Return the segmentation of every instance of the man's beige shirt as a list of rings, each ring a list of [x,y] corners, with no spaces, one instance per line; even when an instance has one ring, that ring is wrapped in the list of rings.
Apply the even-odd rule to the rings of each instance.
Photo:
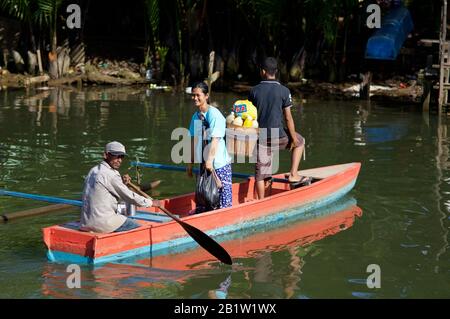
[[[81,229],[85,231],[90,231],[102,233],[107,233],[112,232],[121,226],[125,221],[127,217],[118,213],[119,211],[118,202],[124,202],[142,207],[148,207],[152,205],[152,201],[129,190],[123,182],[119,172],[111,167],[104,161],[91,169],[85,180],[85,184],[83,194],[83,206],[81,212]]]

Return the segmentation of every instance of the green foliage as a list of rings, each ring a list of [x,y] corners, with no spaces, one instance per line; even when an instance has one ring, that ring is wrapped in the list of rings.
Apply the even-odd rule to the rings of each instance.
[[[279,0],[275,1],[271,0],[237,0],[238,7],[242,9],[242,13],[248,16],[249,24],[253,25],[263,32],[267,38],[267,41],[272,45],[274,53],[276,52],[282,37],[282,24],[285,23],[284,17],[289,11],[289,6],[292,2],[292,0]]]
[[[21,21],[32,20],[40,26],[53,26],[56,21],[57,13],[62,4],[65,0],[0,0],[0,8],[9,14]]]
[[[306,68],[306,74],[330,74],[339,70],[340,65],[345,63],[347,55],[364,50],[363,43],[367,32],[361,26],[362,3],[358,0],[225,0],[221,1],[195,0],[143,0],[139,9],[145,11],[146,29],[149,35],[146,40],[145,65],[152,65],[151,58],[159,54],[162,70],[166,60],[172,74],[182,77],[189,73],[194,77],[199,77],[208,53],[214,50],[223,67],[224,74],[230,75],[238,72],[245,75],[254,74],[257,61],[262,55],[272,55],[278,57],[285,72],[296,67]],[[56,43],[57,24],[62,5],[71,2],[62,0],[0,0],[0,10],[28,24],[32,32],[47,35],[38,39],[46,42],[49,34],[53,49]],[[403,0],[416,15],[414,24],[430,33],[439,31],[440,1]],[[202,59],[192,60],[199,55]],[[90,15],[89,19],[98,19]]]
[[[252,8],[256,18],[259,20],[259,24],[270,30],[276,28],[280,23],[280,19],[286,5],[289,0],[281,0],[277,1],[269,0],[241,0],[240,3],[249,7]]]
[[[31,0],[0,0],[0,8],[12,16],[22,21],[24,21],[30,18],[30,16]]]
[[[58,11],[65,0],[0,0],[0,8],[14,17],[21,21],[29,23],[31,27],[34,23],[42,29],[48,28],[49,33],[52,38],[56,40],[57,17]]]
[[[152,31],[152,35],[154,42],[155,46],[159,46],[159,35],[158,30],[159,32],[160,14],[160,9],[159,0],[144,0],[145,5],[147,13],[149,23]]]
[[[54,28],[57,20],[57,13],[62,4],[64,0],[36,0],[37,5],[37,9],[34,14],[34,19],[41,27],[45,25],[52,27],[50,28]]]
[[[159,55],[160,59],[161,67],[161,71],[162,69],[163,71],[166,59],[166,58],[169,48],[164,46],[157,46],[156,49]]]
[[[334,43],[336,40],[338,28],[338,18],[341,16],[345,17],[349,13],[353,11],[359,4],[359,0],[305,0],[305,9],[307,13],[308,21],[312,30],[318,30],[322,32],[326,43],[330,45]]]

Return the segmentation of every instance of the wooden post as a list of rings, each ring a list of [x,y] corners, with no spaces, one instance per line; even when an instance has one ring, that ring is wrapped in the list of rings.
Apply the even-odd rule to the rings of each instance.
[[[216,52],[212,51],[209,56],[208,72],[208,76],[206,80],[205,78],[205,83],[208,85],[209,89],[209,94],[211,97],[212,88],[212,84],[219,78],[220,74],[220,72],[219,71],[213,72],[214,70],[215,53]]]
[[[207,86],[208,84],[209,90],[209,95],[211,95],[212,90],[211,85],[212,87],[212,76],[214,65],[215,56],[215,52],[213,51],[212,51],[209,56],[208,71]]]
[[[8,64],[8,59],[9,53],[7,49],[3,49],[3,57],[4,69],[7,70]]]
[[[448,47],[446,44],[447,19],[447,0],[443,0],[443,3],[441,11],[441,21],[440,44],[440,70],[439,89],[438,110],[438,114],[441,115],[442,113],[442,109],[444,102],[444,65],[447,59],[446,54],[448,54]]]
[[[40,49],[37,49],[37,57],[39,72],[40,75],[44,74],[43,73],[42,59]]]
[[[361,82],[360,93],[360,99],[370,100],[370,87],[372,78],[372,74],[369,70],[367,73],[363,74],[362,83]]]
[[[422,111],[425,112],[429,112],[430,110],[430,106],[431,92],[433,88],[431,80],[424,76],[423,85],[422,106]],[[430,73],[433,67],[433,56],[428,54],[427,58],[427,62],[425,72],[425,76],[426,74],[428,70]]]
[[[425,112],[429,112],[430,108],[430,104],[431,92],[432,85],[430,81],[431,80],[424,80],[423,89],[423,94],[422,111]]]

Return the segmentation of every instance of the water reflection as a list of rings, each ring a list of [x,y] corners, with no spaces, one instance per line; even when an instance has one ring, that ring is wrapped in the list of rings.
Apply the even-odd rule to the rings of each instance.
[[[174,298],[176,295],[176,291],[180,286],[179,282],[186,278],[186,274],[175,271],[163,270],[124,264],[110,264],[100,267],[91,267],[83,266],[81,273],[81,289],[70,289],[67,287],[66,280],[71,273],[66,272],[67,265],[57,264],[45,264],[43,271],[43,282],[41,292],[43,296],[54,298],[119,298],[123,299],[134,298]]]
[[[355,138],[354,136],[355,145],[362,146],[373,144],[398,141],[405,137],[408,133],[408,129],[411,125],[411,118],[408,113],[404,117],[401,113],[397,114],[390,114],[395,116],[389,121],[385,117],[381,120],[377,119],[377,115],[380,111],[380,107],[372,106],[369,101],[366,106],[359,105],[357,112],[358,117],[356,117],[354,122]]]
[[[47,264],[43,273],[44,283],[41,290],[44,295],[59,298],[74,297],[119,298],[169,298],[177,296],[181,293],[188,293],[187,298],[253,298],[257,297],[286,298],[294,298],[298,292],[304,266],[307,262],[313,243],[352,227],[356,218],[363,214],[353,198],[346,198],[330,206],[304,215],[294,220],[289,220],[277,225],[267,225],[261,228],[224,236],[220,242],[233,258],[234,265],[231,270],[218,262],[201,247],[173,254],[149,257],[141,256],[92,268],[84,267],[82,275],[82,289],[75,293],[66,287],[65,281],[68,275],[63,265]],[[236,287],[232,287],[234,278],[238,280]],[[280,264],[279,254],[284,255]],[[279,271],[284,271],[281,277]]]
[[[450,290],[447,285],[450,260],[449,240],[450,220],[450,139],[448,135],[448,117],[439,118],[425,113],[402,110],[395,105],[383,105],[373,101],[367,105],[357,101],[308,101],[302,108],[294,107],[292,111],[296,123],[307,141],[307,159],[300,164],[305,168],[357,161],[363,162],[361,172],[352,194],[364,210],[364,218],[348,232],[306,245],[272,251],[270,247],[264,252],[256,251],[241,258],[231,274],[231,283],[226,294],[230,297],[264,297],[271,294],[275,297],[368,297],[365,293],[370,292],[363,284],[367,275],[366,266],[373,263],[380,263],[386,276],[376,296],[387,298],[410,297],[450,297]],[[41,91],[8,90],[0,92],[0,186],[13,190],[79,199],[85,173],[100,160],[104,145],[112,139],[121,140],[132,155],[123,164],[125,173],[130,159],[138,158],[149,162],[169,164],[171,148],[176,143],[169,138],[174,128],[188,125],[194,109],[188,96],[181,94],[146,92],[144,88],[99,87],[83,88],[71,87],[58,94],[52,87]],[[25,276],[31,263],[46,263],[41,227],[73,220],[76,216],[61,215],[42,216],[20,224],[0,225],[0,239],[3,244],[0,253],[0,268],[6,270],[8,281],[18,285],[3,285],[3,295],[11,297],[36,295],[31,286],[40,279],[41,268],[36,276]],[[181,269],[182,276],[159,281],[164,287],[140,294],[150,296],[161,294],[176,297],[208,296],[209,291],[218,290],[230,274],[207,256]],[[157,189],[164,198],[192,192],[196,182],[177,172],[142,170],[144,181],[160,179],[164,181]],[[0,197],[0,211],[16,211],[42,205],[25,200]],[[235,94],[214,92],[212,99],[226,114],[234,101],[240,97]],[[255,277],[263,283],[264,274],[269,278],[265,282],[272,288],[260,293],[252,284]],[[289,152],[281,152],[280,170],[289,171]],[[371,128],[386,129],[387,140],[378,142]],[[133,266],[156,270],[157,260],[146,259],[146,265],[133,262]],[[253,166],[234,165],[235,172],[253,173]],[[96,295],[87,283],[87,288],[77,293],[83,296]],[[29,255],[29,259],[8,263],[12,256]],[[65,289],[62,280],[62,296],[76,294]],[[165,276],[167,269],[160,262]],[[65,269],[61,268],[61,279]],[[342,266],[333,267],[335,262]]]

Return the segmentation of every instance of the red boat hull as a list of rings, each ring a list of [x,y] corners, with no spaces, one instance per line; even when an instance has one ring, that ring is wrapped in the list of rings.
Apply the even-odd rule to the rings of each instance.
[[[272,186],[272,195],[261,200],[254,200],[254,179],[250,178],[245,182],[233,184],[233,207],[213,211],[195,215],[187,216],[188,212],[195,208],[194,193],[163,200],[163,206],[172,212],[179,215],[184,221],[214,237],[242,230],[248,228],[255,228],[268,223],[275,223],[327,204],[336,200],[350,191],[355,184],[360,169],[361,163],[350,163],[300,171],[301,175],[313,177],[317,181],[310,185],[291,190],[289,183],[274,182]],[[193,240],[189,237],[180,225],[174,221],[160,222],[140,221],[142,227],[126,232],[103,234],[84,232],[57,225],[49,227],[43,229],[44,241],[48,248],[48,260],[59,262],[86,263],[102,263],[147,253],[152,255],[165,254],[178,247],[192,244]],[[147,212],[160,213],[157,208],[148,208]],[[273,177],[284,178],[284,173]]]

